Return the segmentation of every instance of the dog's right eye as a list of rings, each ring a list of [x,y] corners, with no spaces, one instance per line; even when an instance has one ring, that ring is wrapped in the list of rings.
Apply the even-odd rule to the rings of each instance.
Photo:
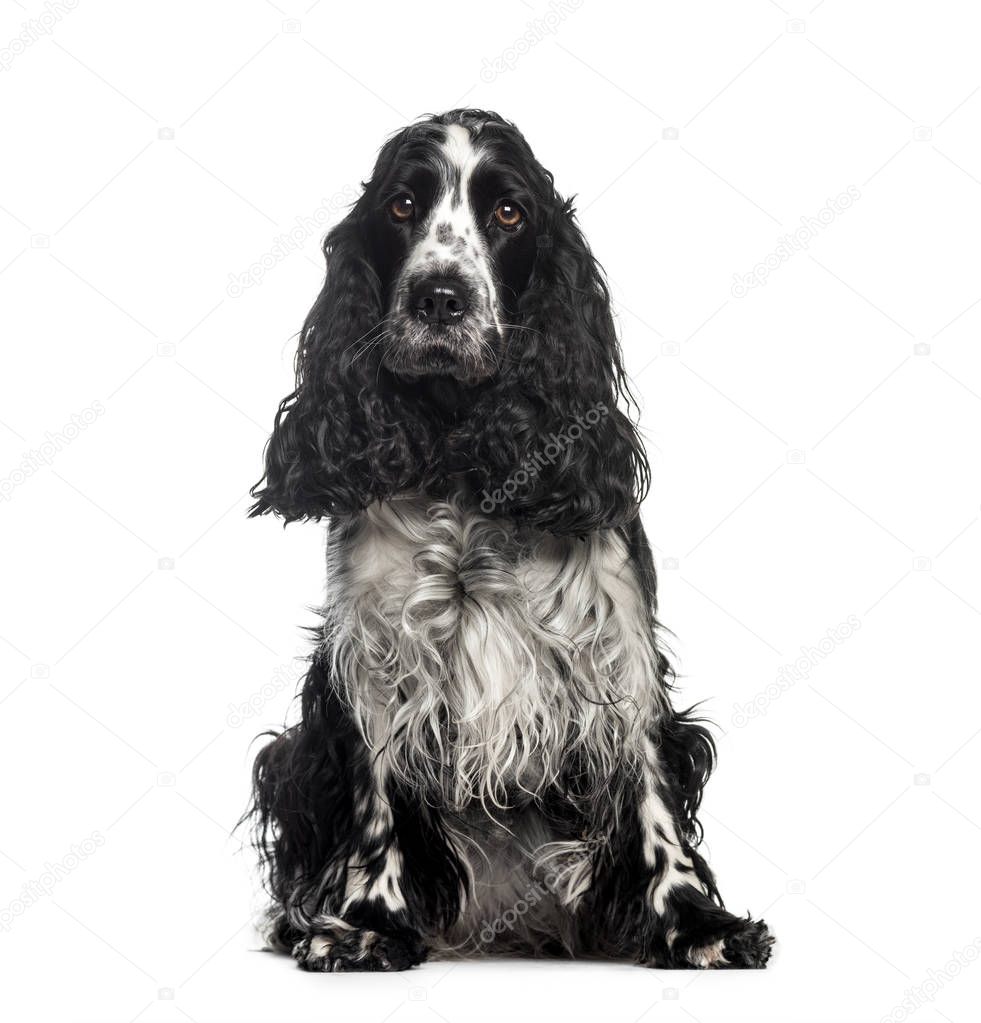
[[[395,220],[399,222],[404,222],[408,220],[413,216],[415,209],[414,201],[411,196],[404,194],[394,199],[390,206],[390,213]]]

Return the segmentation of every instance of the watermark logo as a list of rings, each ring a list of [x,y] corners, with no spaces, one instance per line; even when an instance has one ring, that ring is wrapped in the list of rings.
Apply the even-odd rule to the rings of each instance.
[[[69,421],[54,433],[48,431],[39,446],[24,453],[22,461],[0,480],[0,500],[9,501],[14,491],[43,468],[52,464],[56,456],[75,440],[104,414],[106,408],[101,401],[96,400],[79,412],[73,413]]]
[[[909,1018],[924,1005],[933,1002],[944,987],[958,978],[965,969],[981,958],[981,937],[977,937],[961,949],[953,952],[950,959],[939,970],[930,968],[921,983],[912,986],[904,992],[904,998],[888,1013],[881,1018],[880,1023],[902,1023]]]
[[[21,24],[21,32],[0,49],[0,71],[7,71],[16,59],[41,38],[52,34],[57,24],[69,13],[78,7],[79,0],[47,0],[40,14]]]
[[[230,704],[226,718],[226,725],[233,729],[258,716],[266,705],[286,689],[295,689],[307,668],[309,661],[307,657],[297,655],[284,664],[279,666],[267,682],[243,702],[236,704]]]
[[[826,634],[815,645],[801,647],[801,655],[794,662],[781,667],[773,681],[746,703],[735,703],[731,721],[735,728],[743,728],[751,721],[765,716],[772,704],[799,682],[807,680],[815,668],[861,628],[861,620],[853,614],[836,626],[828,629]]]
[[[593,854],[606,844],[606,838],[594,837],[579,843],[575,854],[563,856],[564,862],[559,866],[545,871],[542,876],[531,881],[522,895],[506,910],[491,920],[484,920],[477,936],[481,945],[491,945],[498,936],[514,929],[520,920],[545,898],[558,896],[565,902],[573,901],[590,886]]]
[[[72,844],[69,850],[61,859],[54,863],[46,862],[42,873],[37,877],[23,884],[20,894],[0,909],[0,932],[6,932],[11,929],[16,919],[22,916],[45,897],[50,895],[57,885],[89,858],[105,843],[105,836],[99,831],[94,831],[80,842]]]
[[[291,254],[301,249],[313,238],[320,238],[336,216],[357,201],[360,192],[353,186],[349,185],[329,198],[325,198],[317,209],[305,216],[297,216],[292,227],[286,232],[274,237],[271,247],[243,271],[229,274],[226,294],[232,298],[238,298],[248,289],[262,283],[268,273],[277,267]]]
[[[769,280],[771,275],[782,267],[797,253],[805,250],[816,237],[861,198],[862,194],[857,186],[851,185],[836,197],[829,198],[824,206],[813,216],[800,218],[800,226],[794,231],[779,238],[777,246],[747,273],[733,275],[732,295],[737,298],[744,297],[752,289],[764,286]]]
[[[600,402],[582,414],[577,414],[556,433],[550,433],[543,441],[500,486],[492,491],[486,489],[482,492],[480,508],[486,514],[493,512],[497,507],[510,501],[532,487],[546,465],[554,465],[561,455],[609,415],[609,410],[605,403]]]
[[[525,55],[549,35],[554,35],[568,16],[581,8],[585,0],[551,0],[547,12],[542,16],[529,21],[526,26],[526,31],[494,58],[484,58],[480,74],[481,81],[489,85],[499,76],[513,69],[521,59]]]

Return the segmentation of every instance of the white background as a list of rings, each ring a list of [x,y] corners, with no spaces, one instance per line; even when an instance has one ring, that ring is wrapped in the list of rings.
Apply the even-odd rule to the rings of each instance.
[[[937,972],[948,971],[937,996],[911,1012],[924,1023],[976,1020],[981,966],[949,964],[981,935],[978,669],[981,358],[979,16],[974,3],[817,2],[585,3],[555,15],[552,34],[527,26],[550,10],[541,3],[378,5],[300,1],[78,3],[29,44],[15,41],[41,4],[4,0],[0,15],[0,287],[4,360],[0,436],[2,538],[0,955],[4,1017],[20,1021],[451,1021],[547,1018],[671,1021],[878,1021]],[[321,281],[320,222],[337,221],[385,136],[420,114],[463,104],[492,107],[518,123],[564,193],[577,193],[583,228],[609,273],[656,477],[644,514],[662,567],[662,617],[675,632],[686,703],[703,697],[720,728],[721,765],[705,798],[706,848],[731,909],[764,915],[781,942],[766,973],[668,973],[624,965],[515,962],[437,963],[397,976],[311,976],[256,948],[251,857],[229,833],[246,800],[252,736],[288,715],[302,633],[323,593],[322,529],[244,518],[275,404],[290,388],[294,335]],[[860,196],[745,295],[732,285],[849,186]],[[860,626],[785,689],[766,693],[781,671],[853,614]],[[55,454],[27,477],[20,466],[47,439]],[[295,228],[302,245],[275,259],[276,238]],[[251,288],[230,286],[266,260]],[[760,697],[755,718],[735,710]]]

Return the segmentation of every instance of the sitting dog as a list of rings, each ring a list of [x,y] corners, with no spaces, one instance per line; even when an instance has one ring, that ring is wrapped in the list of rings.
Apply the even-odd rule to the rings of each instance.
[[[328,600],[302,693],[301,720],[264,746],[255,763],[252,817],[272,899],[267,941],[310,971],[400,970],[435,952],[616,957],[661,968],[763,967],[773,942],[763,922],[727,913],[698,845],[697,810],[716,750],[699,720],[671,705],[672,672],[659,641],[653,560],[638,511],[649,482],[649,463],[625,405],[629,399],[606,283],[573,215],[516,127],[495,114],[466,108],[410,125],[386,142],[358,201],[325,240],[326,280],[300,334],[295,389],[279,407],[252,513],[328,520]]]

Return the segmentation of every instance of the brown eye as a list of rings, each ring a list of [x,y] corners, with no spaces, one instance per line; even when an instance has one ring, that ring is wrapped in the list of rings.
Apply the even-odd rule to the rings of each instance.
[[[501,202],[494,211],[494,216],[497,222],[501,227],[508,228],[516,228],[522,221],[524,216],[522,210],[516,204],[508,202]]]
[[[413,216],[415,208],[414,201],[410,195],[400,195],[390,204],[390,212],[394,219],[401,222],[407,221]]]

